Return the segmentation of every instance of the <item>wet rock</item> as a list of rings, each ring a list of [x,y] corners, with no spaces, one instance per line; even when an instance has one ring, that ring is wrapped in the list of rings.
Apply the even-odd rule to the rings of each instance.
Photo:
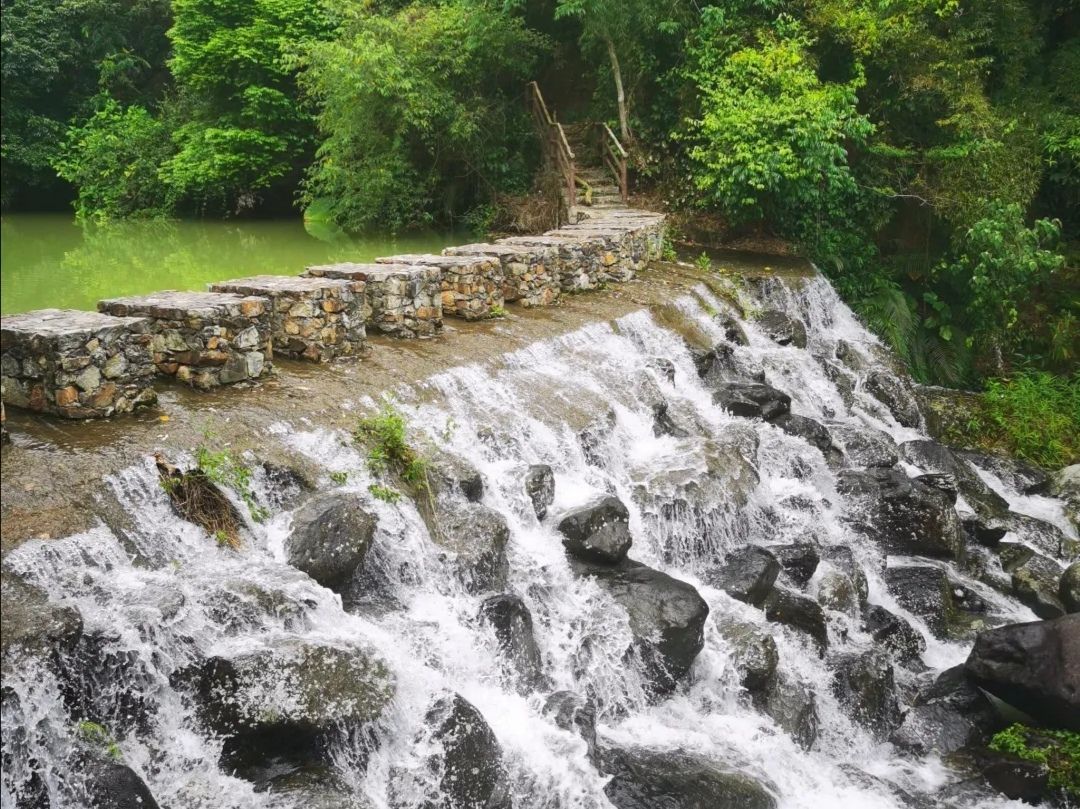
[[[1061,578],[1059,586],[1059,598],[1068,613],[1080,613],[1080,562],[1075,562],[1066,569]]]
[[[749,345],[749,340],[739,320],[730,313],[723,312],[718,314],[714,317],[714,321],[723,329],[725,339],[729,342],[739,346],[745,346]]]
[[[731,616],[724,616],[716,621],[718,631],[731,647],[730,660],[739,672],[741,685],[752,693],[761,692],[770,684],[776,672],[779,656],[775,641],[770,635],[752,623],[739,620]]]
[[[748,382],[725,382],[716,386],[713,396],[713,402],[721,406],[733,415],[746,418],[761,418],[767,421],[771,421],[790,412],[791,397],[764,383]]]
[[[51,601],[45,591],[24,581],[21,577],[5,570],[0,573],[0,651],[6,663],[21,653],[41,658],[49,658],[70,653],[74,649],[82,634],[83,624],[81,616],[76,609],[63,606]]]
[[[447,558],[470,593],[481,593],[505,589],[509,568],[506,553],[506,546],[509,539],[509,528],[503,516],[489,507],[476,503],[442,497],[436,501],[437,519],[432,527],[432,537],[437,544],[453,555]]]
[[[1010,799],[1033,805],[1041,804],[1050,791],[1049,787],[1050,769],[1044,762],[1030,761],[1008,753],[989,751],[980,754],[980,769],[987,782],[996,790]]]
[[[671,360],[661,357],[652,357],[647,361],[646,365],[670,384],[675,384],[676,369],[674,364]]]
[[[1010,512],[1002,522],[1011,534],[1007,539],[1019,540],[1031,546],[1041,554],[1063,560],[1067,562],[1080,558],[1080,543],[1067,536],[1062,530],[1052,523],[1027,515]]]
[[[344,589],[362,563],[370,547],[377,523],[376,518],[362,508],[362,501],[354,494],[342,492],[331,492],[313,497],[294,514],[292,531],[285,543],[285,553],[289,563],[309,575],[320,584],[338,592]]]
[[[860,604],[865,604],[869,591],[869,586],[865,573],[849,547],[842,545],[827,545],[821,549],[821,558],[828,563],[848,576],[854,587]]]
[[[256,784],[256,792],[268,791],[272,794],[286,799],[290,805],[313,809],[371,809],[371,804],[364,796],[357,794],[351,785],[330,767],[319,765],[292,767],[286,771],[261,780]]]
[[[834,674],[832,685],[833,692],[855,721],[869,730],[878,738],[885,739],[900,722],[901,715],[896,693],[893,668],[886,653],[877,648],[863,653],[838,656],[833,663]]]
[[[525,695],[543,683],[542,658],[535,639],[531,614],[521,598],[512,594],[500,594],[482,601],[480,612],[481,619],[492,625],[502,653],[512,669],[518,690]]]
[[[617,809],[733,809],[774,809],[777,803],[770,789],[749,775],[735,771],[708,759],[679,751],[664,752],[633,748],[618,748],[608,752],[606,768],[613,775],[605,788],[605,794]]]
[[[669,693],[689,671],[694,660],[704,645],[703,626],[709,612],[708,605],[691,585],[626,558],[618,566],[581,565],[578,572],[595,577],[597,581],[628,613],[630,627],[635,637],[635,645],[643,661],[654,692],[658,694]]]
[[[573,510],[565,515],[559,522],[558,529],[563,536],[563,544],[569,553],[583,561],[601,564],[616,564],[625,558],[632,544],[629,528],[629,514],[625,506],[617,497],[605,496],[600,500]]]
[[[1026,495],[1040,495],[1049,493],[1052,483],[1051,476],[1041,469],[1020,459],[971,451],[960,451],[954,453],[978,468],[991,472],[1004,482]]]
[[[899,662],[906,663],[919,659],[926,648],[925,639],[910,623],[879,605],[869,605],[866,611],[862,628],[873,638],[875,642],[891,652]]]
[[[707,573],[706,577],[709,583],[723,590],[732,597],[740,601],[759,607],[768,596],[780,571],[780,564],[774,555],[763,547],[750,545],[740,548],[727,556],[722,566]]]
[[[829,430],[817,420],[789,413],[773,419],[772,423],[788,434],[803,439],[818,449],[830,464],[838,465],[842,459],[842,453],[833,443]]]
[[[822,655],[828,644],[828,638],[826,618],[820,605],[812,599],[781,587],[775,587],[764,604],[766,618],[770,621],[783,624],[793,629],[809,635],[819,651]]]
[[[954,478],[960,493],[986,526],[987,530],[993,530],[996,521],[1004,518],[1008,511],[1008,503],[988,486],[967,462],[939,443],[931,440],[907,441],[900,446],[900,453],[905,460],[927,472],[947,474]]]
[[[543,707],[543,715],[550,716],[559,728],[578,734],[585,742],[587,747],[587,756],[594,766],[599,766],[600,762],[596,730],[596,710],[594,702],[574,692],[565,690],[552,693],[547,699]]]
[[[230,737],[223,757],[230,766],[244,766],[277,754],[302,759],[312,756],[327,733],[336,727],[361,724],[376,719],[393,696],[393,678],[381,661],[366,651],[290,640],[272,646],[209,659],[196,670],[180,677],[193,680],[201,718],[215,732]]]
[[[725,381],[741,376],[739,365],[735,359],[733,346],[728,343],[720,343],[710,349],[706,350],[694,348],[690,348],[690,353],[696,369],[700,378],[707,387],[722,385]]]
[[[784,573],[792,582],[801,587],[805,586],[813,576],[820,561],[820,555],[814,545],[810,543],[793,543],[784,545],[768,546],[770,550],[778,560]]]
[[[578,440],[587,463],[596,466],[601,465],[603,460],[603,448],[613,432],[617,422],[617,413],[612,409],[608,409],[606,413],[595,419],[587,426],[578,433]]]
[[[670,414],[668,405],[662,402],[653,406],[653,432],[656,437],[667,435],[678,438],[684,438],[690,436],[689,432],[675,423]]]
[[[802,684],[790,681],[783,677],[777,677],[763,693],[755,696],[754,702],[758,709],[772,718],[780,728],[790,735],[797,744],[805,750],[809,750],[816,740],[818,725],[818,717],[815,697],[812,691]]]
[[[938,637],[946,637],[950,626],[950,620],[955,611],[950,584],[946,574],[942,569],[931,565],[890,566],[882,574],[889,590],[900,606],[923,619],[931,631]]]
[[[833,442],[842,450],[847,465],[853,468],[891,468],[899,462],[899,453],[896,443],[887,433],[871,428],[840,424],[830,424],[828,428]]]
[[[845,519],[858,531],[879,544],[889,553],[958,558],[963,555],[964,539],[960,522],[948,495],[935,488],[911,479],[899,470],[871,469],[864,471],[844,470],[839,473],[838,491],[849,499],[845,504]]]
[[[801,321],[797,320],[778,310],[771,309],[763,312],[757,319],[757,324],[773,341],[782,346],[793,345],[798,348],[807,348],[807,335],[805,327]]]
[[[544,519],[550,506],[554,502],[555,490],[555,478],[551,467],[545,464],[530,465],[525,477],[524,487],[538,519]]]
[[[483,478],[480,472],[463,458],[444,452],[437,452],[428,464],[428,483],[435,495],[447,494],[459,492],[467,501],[477,503],[482,500],[484,492]]]
[[[932,487],[941,491],[949,497],[952,504],[955,505],[958,498],[959,490],[956,479],[953,475],[941,473],[925,473],[914,477],[913,480]]]
[[[900,425],[905,427],[916,428],[920,426],[921,419],[916,399],[910,385],[900,377],[881,369],[874,369],[867,374],[863,387],[871,395],[886,406]]]
[[[980,633],[965,664],[967,671],[978,686],[1049,727],[1061,726],[1071,730],[1080,730],[1080,615],[1066,615],[1057,619],[999,627]]]
[[[890,739],[894,744],[921,755],[934,751],[943,755],[974,745],[986,743],[993,732],[1000,728],[1002,724],[998,714],[990,701],[975,685],[961,664],[942,672],[930,686],[920,691],[902,723]]]
[[[859,598],[855,585],[847,574],[835,569],[830,569],[823,573],[818,582],[816,597],[818,602],[823,608],[851,615],[857,612],[859,605]]]
[[[87,796],[95,809],[158,809],[158,804],[142,778],[130,767],[104,753],[95,751],[83,754],[80,758],[79,768],[83,771]]]
[[[497,738],[480,712],[459,694],[439,699],[428,713],[426,720],[431,729],[431,740],[441,748],[441,754],[432,764],[441,775],[440,788],[441,798],[438,803],[426,803],[424,809],[509,809],[512,805],[506,771],[502,761],[502,751]]]
[[[1050,486],[1050,494],[1065,501],[1066,505],[1066,514],[1076,530],[1080,533],[1080,464],[1073,464],[1060,470],[1053,476]]]
[[[1012,543],[1003,543],[999,552],[1002,568],[1011,575],[1012,590],[1016,597],[1030,608],[1041,618],[1047,619],[1059,617],[1066,612],[1059,597],[1062,568],[1058,563],[1033,551],[1026,546]]]

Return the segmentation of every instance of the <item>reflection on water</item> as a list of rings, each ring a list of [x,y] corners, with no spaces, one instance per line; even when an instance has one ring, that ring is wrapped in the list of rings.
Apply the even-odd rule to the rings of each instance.
[[[398,236],[372,235],[352,238],[328,230],[325,225],[309,232],[299,219],[249,222],[175,221],[132,222],[80,227],[67,215],[5,214],[0,221],[0,272],[2,276],[1,312],[9,314],[41,308],[95,309],[98,299],[167,289],[202,290],[207,283],[258,274],[298,275],[306,265],[336,261],[369,261],[378,256],[406,252],[438,252],[444,246],[469,240],[468,234],[424,233]]]

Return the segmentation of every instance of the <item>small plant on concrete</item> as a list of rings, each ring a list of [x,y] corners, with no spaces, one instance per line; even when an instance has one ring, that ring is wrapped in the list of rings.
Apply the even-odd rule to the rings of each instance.
[[[370,444],[367,460],[369,468],[374,474],[382,474],[389,471],[400,475],[405,482],[420,488],[427,488],[427,463],[406,441],[406,423],[403,415],[387,401],[377,415],[361,419],[355,434],[356,439]]]
[[[78,735],[87,743],[94,747],[99,749],[115,761],[120,761],[122,756],[119,746],[114,738],[103,725],[87,720],[83,720],[78,723],[77,727]]]
[[[391,504],[397,503],[401,497],[401,493],[394,489],[389,487],[377,484],[370,484],[368,489],[372,496],[381,501]]]
[[[498,305],[493,305],[490,310],[490,318],[503,318],[507,316],[507,312],[504,306]]]
[[[345,485],[348,479],[348,471],[334,471],[329,474],[331,481],[338,485]]]
[[[674,241],[670,233],[665,232],[661,247],[661,259],[668,262],[673,262],[677,261],[678,257]]]
[[[703,252],[695,259],[694,264],[699,270],[708,271],[712,269],[712,261],[708,254]]]

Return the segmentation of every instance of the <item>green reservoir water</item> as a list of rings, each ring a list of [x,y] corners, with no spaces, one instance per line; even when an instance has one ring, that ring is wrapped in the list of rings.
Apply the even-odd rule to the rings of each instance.
[[[259,274],[297,275],[308,265],[342,261],[365,262],[382,255],[411,252],[438,252],[447,245],[470,241],[468,233],[426,233],[392,236],[347,237],[325,226],[294,220],[236,222],[206,221],[137,222],[81,227],[66,215],[13,214],[0,217],[0,312],[11,314],[42,308],[95,309],[98,299],[164,290],[204,290],[208,283]]]

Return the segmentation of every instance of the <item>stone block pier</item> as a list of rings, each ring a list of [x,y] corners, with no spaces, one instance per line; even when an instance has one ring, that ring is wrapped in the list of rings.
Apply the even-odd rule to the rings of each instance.
[[[629,281],[651,260],[662,256],[665,216],[625,207],[573,208],[575,221],[539,236],[519,236],[447,248],[440,254],[407,254],[377,258],[374,262],[309,266],[299,277],[257,276],[211,284],[209,292],[164,292],[99,301],[97,312],[52,309],[2,317],[2,403],[67,418],[99,418],[127,412],[155,401],[154,376],[170,377],[202,391],[271,375],[273,356],[320,362],[365,355],[368,330],[403,338],[432,338],[442,333],[444,316],[471,322],[502,314],[505,303],[528,307],[556,305],[562,293],[587,291],[608,283]]]

